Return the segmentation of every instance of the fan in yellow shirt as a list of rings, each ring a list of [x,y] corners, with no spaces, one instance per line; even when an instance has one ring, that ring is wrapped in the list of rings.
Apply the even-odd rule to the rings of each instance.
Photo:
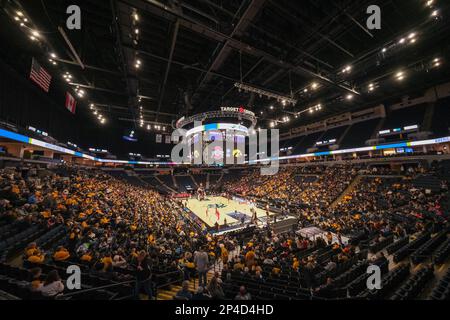
[[[37,251],[32,254],[32,255],[28,257],[27,261],[31,263],[38,264],[42,264],[44,262],[45,258],[45,254],[43,254],[38,251]]]
[[[105,217],[103,217],[100,221],[101,224],[104,225],[108,224],[109,223],[109,219]]]
[[[221,254],[221,258],[224,264],[228,263],[228,258],[229,254],[227,249],[225,248],[224,244],[220,244]]]
[[[87,253],[83,254],[81,258],[79,259],[83,262],[89,263],[91,262],[93,257],[92,256],[88,251]]]
[[[103,264],[103,270],[105,271],[109,269],[113,262],[111,255],[107,255],[101,259],[101,263]]]
[[[64,261],[70,258],[70,254],[68,250],[61,246],[57,248],[57,250],[53,256],[53,259],[56,261]]]
[[[296,257],[295,259],[294,257],[293,262],[292,268],[296,271],[298,271],[300,264],[298,259]]]
[[[42,217],[46,219],[50,218],[51,216],[51,212],[48,210],[41,212]]]

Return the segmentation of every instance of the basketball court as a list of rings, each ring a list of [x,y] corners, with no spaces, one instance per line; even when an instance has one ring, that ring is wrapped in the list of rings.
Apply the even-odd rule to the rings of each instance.
[[[206,197],[206,199],[201,201],[194,199],[188,199],[187,204],[187,208],[200,218],[208,227],[213,227],[217,221],[219,225],[223,225],[226,218],[226,220],[228,225],[235,224],[240,224],[243,216],[245,223],[250,223],[252,216],[251,207],[247,202],[234,200],[223,197]],[[256,212],[259,220],[264,223],[266,222],[266,215],[265,210],[255,207]],[[216,207],[219,214],[219,220],[216,212]],[[270,217],[276,213],[270,212]]]

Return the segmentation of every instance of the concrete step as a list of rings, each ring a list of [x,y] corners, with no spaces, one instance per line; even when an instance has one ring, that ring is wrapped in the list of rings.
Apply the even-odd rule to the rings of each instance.
[[[158,300],[173,300],[173,299],[178,291],[182,289],[181,285],[171,285],[167,287],[168,288],[158,290],[157,299]],[[197,288],[198,284],[198,278],[195,278],[195,285],[194,282],[194,278],[192,278],[189,285],[189,289],[191,292],[195,292]],[[207,278],[208,282],[214,277],[214,267],[213,269],[209,270],[207,274]],[[220,272],[221,268],[221,263],[220,263],[216,266],[215,270]]]

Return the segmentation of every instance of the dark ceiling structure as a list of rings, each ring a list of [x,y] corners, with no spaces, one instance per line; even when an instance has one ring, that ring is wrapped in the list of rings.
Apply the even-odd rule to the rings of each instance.
[[[2,0],[1,31],[2,43],[11,49],[1,57],[15,65],[16,48],[47,62],[53,52],[55,64],[47,65],[62,83],[65,72],[72,76],[69,86],[87,93],[80,101],[82,112],[92,113],[92,105],[112,123],[127,128],[161,130],[180,117],[217,109],[222,106],[244,106],[258,114],[260,127],[268,127],[271,122],[279,129],[289,128],[344,112],[383,103],[448,80],[450,76],[445,60],[449,53],[448,1],[404,0],[298,0],[100,0],[38,0],[32,1]],[[296,105],[283,103],[256,93],[236,89],[235,83],[243,83],[258,89],[295,99]],[[66,29],[67,7],[73,3],[81,7],[82,30]],[[377,4],[381,9],[381,30],[367,30],[367,7]],[[18,10],[22,10],[29,19],[25,27],[21,27],[15,19]],[[29,36],[34,27],[39,33],[38,44],[32,45]],[[318,104],[322,106],[320,112],[300,113]],[[442,68],[435,68],[434,58],[444,62]]]

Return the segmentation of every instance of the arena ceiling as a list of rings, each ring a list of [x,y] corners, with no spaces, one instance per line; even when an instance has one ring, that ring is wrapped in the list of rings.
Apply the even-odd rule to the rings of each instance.
[[[280,128],[287,128],[347,111],[371,106],[388,101],[450,79],[449,69],[445,60],[449,53],[448,1],[410,0],[301,0],[192,0],[188,1],[154,0],[84,0],[80,1],[44,0],[29,1],[3,0],[1,39],[7,50],[2,50],[2,58],[23,69],[25,61],[17,56],[39,56],[45,63],[52,53],[57,64],[47,66],[55,73],[60,73],[59,81],[64,82],[62,75],[68,71],[73,77],[70,87],[78,86],[86,92],[82,100],[82,112],[89,113],[91,103],[112,122],[126,128],[144,123],[143,127],[168,124],[182,116],[217,109],[221,106],[244,106],[258,114],[260,126],[267,127],[273,121]],[[82,15],[82,30],[65,30],[67,40],[57,28],[66,24],[66,8],[74,3],[80,6]],[[275,100],[240,90],[233,85],[238,82],[297,100],[296,105],[285,105]],[[381,7],[382,30],[366,30],[367,6],[376,4]],[[30,28],[21,28],[14,19],[14,8],[22,9],[30,19]],[[31,28],[39,30],[42,43],[31,46],[29,36]],[[298,113],[319,104],[323,107],[319,112]],[[438,59],[443,66],[437,68],[433,59]],[[404,73],[400,82],[399,71]]]

